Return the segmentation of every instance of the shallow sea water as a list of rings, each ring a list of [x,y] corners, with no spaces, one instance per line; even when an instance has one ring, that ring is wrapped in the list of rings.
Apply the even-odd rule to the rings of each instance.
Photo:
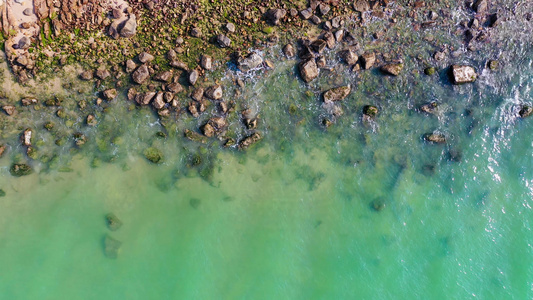
[[[312,96],[295,76],[290,62],[256,79],[246,81],[248,106],[261,113],[260,129],[266,138],[245,154],[208,145],[203,148],[174,135],[164,139],[152,138],[161,128],[153,117],[138,118],[144,111],[129,113],[122,99],[111,109],[122,118],[102,119],[100,126],[124,124],[120,145],[107,149],[89,144],[85,150],[58,158],[57,167],[17,179],[9,176],[10,154],[0,160],[0,187],[8,194],[0,199],[0,299],[528,299],[533,297],[533,234],[531,230],[533,186],[533,120],[516,118],[519,103],[531,104],[533,77],[530,59],[498,78],[486,70],[475,84],[455,87],[446,82],[445,75],[407,79],[378,76],[369,72],[359,79],[340,69],[340,76],[327,75],[311,86]],[[325,112],[320,103],[320,91],[341,84],[351,84],[354,91],[341,105],[345,113],[327,130],[318,125]],[[166,159],[163,165],[151,165],[139,154],[152,143],[163,149]],[[363,105],[375,104],[381,109],[375,126],[365,126],[360,119]],[[213,171],[207,176],[188,164],[193,153],[201,153]],[[103,242],[108,235],[122,242],[117,259],[106,257]],[[422,141],[423,134],[437,130],[449,138],[447,145],[431,145]],[[439,101],[439,112],[435,117],[417,112],[416,107],[430,100]],[[113,233],[106,226],[105,215],[112,211],[124,224]],[[97,168],[91,167],[99,152],[117,155],[113,163],[101,162]],[[382,211],[375,211],[370,204],[376,200],[386,204]],[[287,113],[290,103],[298,106],[297,114]]]

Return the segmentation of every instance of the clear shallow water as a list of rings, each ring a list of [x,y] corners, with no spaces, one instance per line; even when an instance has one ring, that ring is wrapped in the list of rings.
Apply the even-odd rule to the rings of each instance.
[[[294,77],[292,68],[280,66],[275,71],[247,81],[246,104],[261,114],[260,128],[266,139],[245,154],[230,150],[219,150],[217,145],[198,146],[181,138],[182,127],[193,128],[202,122],[188,118],[175,127],[167,126],[168,139],[153,137],[162,127],[144,109],[128,112],[128,105],[120,101],[110,107],[111,112],[101,117],[97,130],[110,133],[94,137],[84,150],[59,157],[49,170],[21,178],[10,177],[8,168],[15,151],[0,160],[1,187],[8,194],[0,199],[0,299],[233,299],[347,299],[524,299],[533,297],[533,236],[530,226],[533,191],[532,120],[515,118],[519,103],[531,103],[532,72],[530,59],[495,75],[485,71],[476,84],[457,87],[447,84],[444,73],[439,77],[383,77],[369,72],[357,77],[339,67],[338,76],[326,74],[308,90]],[[355,90],[341,105],[344,112],[327,131],[317,124],[327,113],[318,100],[321,90],[349,82]],[[167,160],[161,167],[150,164],[138,154],[149,145],[156,145],[164,151]],[[360,120],[363,105],[375,104],[381,109],[375,127],[365,127]],[[123,243],[117,260],[105,256],[104,239],[108,235]],[[450,137],[447,146],[424,144],[422,135],[436,130]],[[439,101],[439,113],[435,116],[422,115],[414,108],[430,100]],[[106,226],[105,215],[112,211],[125,225],[113,233]],[[373,211],[370,203],[378,198],[387,205],[381,212]],[[201,167],[191,167],[190,162],[197,153],[204,159]],[[298,105],[298,113],[287,114],[290,104]],[[40,152],[65,149],[40,147]],[[52,138],[43,133],[38,137],[45,141]],[[460,159],[450,159],[450,154],[460,153]]]

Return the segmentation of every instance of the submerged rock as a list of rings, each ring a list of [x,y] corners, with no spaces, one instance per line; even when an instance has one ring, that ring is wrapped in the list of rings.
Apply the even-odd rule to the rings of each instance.
[[[6,196],[6,192],[2,189],[0,189],[0,197],[5,197]]]
[[[262,139],[262,136],[257,132],[256,132],[251,135],[247,137],[240,141],[239,146],[238,146],[240,150],[245,150],[248,148],[252,145],[258,142],[258,141]]]
[[[120,253],[120,249],[123,243],[115,239],[108,235],[106,235],[104,239],[104,252],[107,257],[110,258],[116,259]]]
[[[424,135],[424,139],[428,142],[436,144],[442,144],[446,143],[446,138],[444,134],[440,133],[429,133]]]
[[[377,115],[379,111],[377,107],[372,105],[367,105],[363,107],[363,115],[368,117],[369,118],[373,120]]]
[[[436,110],[438,105],[437,102],[433,101],[434,102],[427,103],[420,106],[420,111],[431,114],[435,113]]]
[[[475,81],[477,77],[477,76],[476,72],[474,68],[470,66],[452,65],[451,69],[451,73],[453,81],[456,84],[470,83]]]
[[[390,75],[397,76],[400,74],[403,69],[403,66],[405,66],[401,63],[395,63],[391,64],[387,64],[381,67],[382,72],[383,72]]]
[[[112,213],[110,213],[106,215],[106,223],[108,227],[111,231],[115,231],[119,229],[123,224],[121,220],[114,214]]]
[[[316,64],[315,59],[312,58],[308,60],[303,62],[299,65],[299,68],[300,74],[304,82],[308,83],[317,78],[319,74],[318,72],[318,68]]]
[[[519,116],[522,118],[525,118],[531,116],[533,113],[533,107],[525,105],[526,106],[522,106],[519,112]]]
[[[205,96],[210,99],[213,100],[219,100],[221,99],[223,95],[223,91],[221,86],[219,85],[214,85],[205,90]]]
[[[351,87],[349,86],[341,86],[343,87],[334,88],[327,91],[323,94],[325,104],[326,103],[331,103],[336,101],[340,101],[344,99],[349,95],[351,91]]]
[[[186,129],[184,132],[185,137],[190,140],[196,142],[202,143],[203,144],[207,143],[207,138],[196,132]]]
[[[157,164],[162,163],[163,159],[163,153],[158,149],[154,147],[150,147],[146,149],[145,149],[143,153],[146,159],[147,159],[153,163]]]
[[[29,165],[25,164],[13,164],[10,169],[10,173],[12,176],[19,177],[28,175],[34,172],[33,171],[33,170]]]
[[[254,52],[252,52],[243,58],[241,56],[238,60],[238,66],[239,70],[243,72],[247,72],[260,66],[263,62],[263,60],[261,56]]]
[[[370,206],[373,210],[378,212],[383,210],[386,206],[386,202],[385,198],[381,197],[379,197],[375,199],[370,203]]]

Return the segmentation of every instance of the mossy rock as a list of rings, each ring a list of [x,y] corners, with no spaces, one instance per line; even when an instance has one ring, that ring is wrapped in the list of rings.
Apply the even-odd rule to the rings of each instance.
[[[424,71],[425,74],[429,76],[431,76],[435,74],[436,72],[436,68],[434,67],[427,67]]]
[[[153,163],[157,164],[162,163],[163,159],[163,153],[158,149],[154,147],[150,147],[144,150],[144,155],[146,158],[147,159]]]
[[[33,171],[33,170],[29,165],[25,164],[13,164],[10,169],[10,172],[12,176],[19,177],[28,175],[34,172]]]
[[[6,196],[6,192],[2,189],[0,189],[0,197],[5,197]]]
[[[112,213],[110,213],[106,215],[106,223],[108,227],[111,231],[115,231],[119,229],[123,224],[121,220],[114,214]]]

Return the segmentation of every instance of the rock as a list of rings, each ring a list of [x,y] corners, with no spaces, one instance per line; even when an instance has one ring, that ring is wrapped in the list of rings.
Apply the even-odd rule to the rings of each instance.
[[[429,76],[431,76],[435,74],[436,72],[436,68],[434,67],[427,67],[426,69],[425,67],[424,73]]]
[[[150,147],[146,149],[145,149],[143,153],[146,159],[153,163],[158,164],[163,162],[163,153],[158,149],[154,147]]]
[[[135,98],[138,94],[138,93],[135,88],[132,88],[128,89],[127,97],[129,101],[131,101],[135,100]]]
[[[155,57],[152,55],[146,52],[143,52],[138,55],[138,60],[143,64],[153,61]]]
[[[95,73],[96,77],[101,80],[104,80],[110,76],[111,76],[110,72],[106,69],[97,69]]]
[[[12,176],[19,177],[28,175],[34,172],[33,171],[33,170],[29,165],[25,164],[13,164],[10,169],[10,173]]]
[[[475,11],[478,13],[483,13],[487,11],[488,5],[488,1],[486,0],[476,0],[473,6],[474,11]]]
[[[381,197],[379,197],[375,199],[370,203],[370,206],[374,211],[379,212],[383,210],[386,206],[386,203],[385,198]]]
[[[397,76],[401,73],[402,70],[404,65],[401,63],[393,63],[391,64],[387,64],[381,67],[381,71],[385,73],[390,75]]]
[[[80,74],[80,78],[83,80],[87,80],[85,81],[91,80],[93,79],[93,75],[94,75],[93,71],[88,70],[86,71],[85,71]]]
[[[326,15],[330,10],[330,6],[324,3],[320,3],[318,6],[318,13],[322,16]]]
[[[177,83],[179,82],[173,82],[175,83],[171,83],[166,86],[167,91],[173,93],[179,93],[183,91],[184,89],[181,84]]]
[[[234,33],[236,29],[234,24],[232,23],[226,23],[226,25],[224,27],[225,30],[231,33]]]
[[[334,35],[337,42],[342,42],[342,41],[344,37],[344,30],[340,29],[340,30],[335,31]]]
[[[428,142],[436,144],[441,144],[446,143],[446,138],[444,134],[440,133],[429,133],[424,135],[424,139]]]
[[[519,116],[522,118],[525,118],[531,116],[533,113],[533,107],[525,105],[523,106],[522,106],[519,112]]]
[[[316,25],[320,24],[321,23],[321,19],[318,16],[314,15],[313,15],[310,20],[311,20],[312,23]]]
[[[178,60],[174,60],[172,61],[168,64],[172,67],[184,70],[184,71],[188,71],[189,70],[187,64],[184,63]]]
[[[275,26],[280,24],[280,20],[284,17],[285,17],[286,13],[287,13],[285,9],[270,9],[264,15],[267,22]]]
[[[200,38],[202,36],[202,32],[200,28],[194,27],[193,27],[190,32],[190,35],[196,38]]]
[[[445,59],[445,55],[447,55],[442,51],[436,51],[434,55],[434,59],[438,61],[441,61]]]
[[[147,66],[143,64],[135,70],[132,74],[132,78],[135,83],[139,84],[143,84],[150,76],[150,74]]]
[[[188,78],[188,80],[191,85],[195,85],[199,77],[199,75],[198,71],[194,70],[193,70],[189,73]]]
[[[32,137],[32,130],[29,128],[25,130],[22,135],[22,142],[24,146],[30,146],[33,144],[31,143]]]
[[[377,107],[372,105],[367,105],[363,107],[363,115],[368,117],[373,120],[377,115],[379,111]]]
[[[247,72],[260,66],[263,62],[263,61],[262,57],[258,54],[254,52],[250,52],[246,57],[240,57],[238,60],[238,67],[241,72]]]
[[[420,111],[430,114],[431,114],[435,113],[438,105],[437,102],[434,101],[429,103],[424,104],[420,107]]]
[[[153,107],[157,110],[159,110],[165,107],[166,102],[164,100],[164,93],[159,91],[153,99],[152,103]]]
[[[33,14],[33,10],[31,8],[28,8],[24,9],[23,13],[25,16],[29,16]]]
[[[307,9],[300,11],[300,15],[302,19],[307,20],[313,16],[313,10],[311,8],[307,8]]]
[[[6,196],[6,192],[2,189],[0,189],[0,197],[5,197]]]
[[[91,126],[95,126],[97,125],[97,121],[94,115],[88,115],[86,119],[86,121],[87,125]]]
[[[358,57],[353,51],[348,49],[349,50],[344,50],[339,52],[339,56],[345,63],[349,65],[353,65],[357,63],[358,59]]]
[[[355,0],[353,6],[355,11],[357,11],[361,13],[368,11],[371,9],[370,4],[368,0]]]
[[[215,40],[219,47],[223,48],[230,47],[231,45],[231,40],[226,36],[222,34],[220,34],[216,36]]]
[[[488,63],[489,69],[493,71],[497,70],[499,66],[499,61],[495,60],[490,60]]]
[[[310,48],[315,52],[320,54],[321,53],[322,53],[325,48],[327,44],[325,40],[322,39],[318,39],[311,43]]]
[[[341,86],[343,87],[334,88],[327,91],[323,94],[325,104],[326,103],[331,103],[345,99],[350,93],[351,91],[351,87],[349,86]]]
[[[87,140],[87,137],[83,134],[79,132],[73,135],[74,137],[75,145],[79,147],[85,144]]]
[[[200,134],[187,129],[184,132],[185,137],[190,140],[196,142],[198,142],[204,144],[208,141],[205,136],[200,135]]]
[[[146,105],[150,104],[151,100],[153,99],[156,94],[155,92],[148,92],[146,93],[138,93],[135,98],[136,102],[140,105]]]
[[[227,123],[225,118],[221,117],[214,117],[210,119],[209,119],[208,123],[217,131],[219,132],[220,131],[227,126]]]
[[[154,77],[154,81],[155,80],[163,82],[167,82],[167,83],[171,81],[173,74],[173,72],[171,71],[165,71],[158,74]]]
[[[316,64],[318,68],[325,68],[326,66],[326,58],[323,56],[321,56],[316,59]]]
[[[23,98],[21,101],[21,103],[23,106],[27,106],[34,105],[38,103],[38,100],[36,98],[28,97],[27,98]]]
[[[125,65],[126,69],[125,69],[127,73],[131,73],[132,72],[137,68],[137,65],[132,59],[128,59],[125,63]]]
[[[213,100],[219,100],[221,99],[223,95],[223,91],[221,86],[219,85],[214,85],[205,90],[205,96],[210,99]]]
[[[308,60],[301,63],[300,63],[299,67],[300,75],[302,78],[304,82],[308,83],[318,77],[319,73],[318,68],[316,64],[315,59],[312,58]]]
[[[111,101],[115,99],[118,95],[118,93],[116,89],[108,89],[103,92],[103,94],[104,98],[108,101]]]
[[[200,65],[203,69],[207,70],[211,70],[212,68],[212,57],[208,55],[202,55],[200,58]]]
[[[244,139],[239,142],[239,146],[238,146],[240,150],[245,150],[262,139],[262,136],[257,132],[256,132],[251,135],[244,138]]]
[[[376,57],[375,53],[366,53],[361,56],[362,64],[363,69],[368,69],[372,68],[376,60]]]
[[[315,55],[311,49],[307,46],[303,46],[301,50],[300,50],[298,54],[299,58],[303,60],[307,60],[311,59],[315,57]]]
[[[121,242],[113,238],[108,235],[104,238],[104,251],[105,255],[109,258],[115,259],[118,258],[122,244]]]
[[[323,37],[322,37],[326,44],[329,49],[333,49],[336,43],[336,41],[335,37],[332,32],[327,31],[329,32],[324,33]]]
[[[213,137],[215,133],[215,130],[211,124],[207,123],[202,128],[202,133],[207,137]]]
[[[198,107],[198,103],[194,101],[189,103],[188,108],[189,113],[195,118],[198,118],[199,116]]]
[[[470,66],[452,65],[451,69],[451,73],[453,81],[456,84],[470,83],[475,81],[477,77],[477,75],[474,68]]]
[[[340,18],[342,17],[338,16],[334,18],[330,21],[333,28],[337,29],[341,27],[344,23],[344,21]]]
[[[135,15],[134,14],[130,14],[130,16],[128,20],[123,24],[121,29],[120,30],[120,35],[125,38],[129,38],[134,36],[136,33],[137,24]]]
[[[11,116],[15,114],[16,112],[16,107],[12,105],[6,105],[2,107],[2,108],[7,115]]]
[[[5,152],[6,148],[6,146],[4,145],[0,145],[0,158],[2,157]]]
[[[203,98],[204,92],[205,92],[203,88],[200,87],[200,88],[195,89],[191,94],[191,98],[196,101],[201,101]]]

